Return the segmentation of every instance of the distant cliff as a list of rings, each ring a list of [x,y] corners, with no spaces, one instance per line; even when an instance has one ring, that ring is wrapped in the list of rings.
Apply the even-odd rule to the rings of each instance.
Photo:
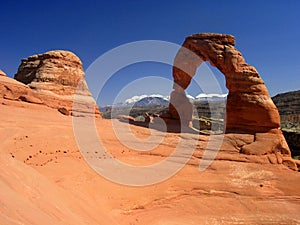
[[[296,91],[295,91],[279,94],[277,95],[272,98],[279,111],[281,119],[281,127],[283,131],[285,137],[291,149],[294,156],[299,156],[300,154],[300,90]]]
[[[272,98],[278,109],[280,114],[281,120],[281,127],[284,128],[293,130],[300,131],[300,90],[296,91],[279,94],[277,95]]]

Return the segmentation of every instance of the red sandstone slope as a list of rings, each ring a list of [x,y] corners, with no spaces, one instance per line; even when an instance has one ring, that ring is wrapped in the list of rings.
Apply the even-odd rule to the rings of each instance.
[[[260,156],[245,156],[231,150],[221,149],[216,159],[206,171],[200,172],[198,168],[200,159],[207,141],[207,136],[201,136],[193,157],[183,169],[173,177],[161,183],[145,187],[130,187],[113,183],[100,176],[88,166],[77,149],[73,133],[71,117],[65,117],[55,110],[44,106],[12,101],[5,101],[5,105],[0,105],[1,163],[2,172],[1,177],[1,224],[40,224],[40,220],[47,224],[113,224],[113,220],[118,224],[231,224],[238,223],[244,224],[300,224],[298,213],[300,209],[300,176],[298,172],[293,171],[282,165],[270,164],[266,157]],[[98,131],[109,151],[117,158],[126,162],[145,165],[160,161],[175,149],[179,134],[168,133],[162,144],[152,151],[148,152],[135,152],[123,146],[116,138],[112,129],[110,120],[99,120],[97,122]],[[148,128],[131,126],[133,133],[145,141],[149,134]],[[191,134],[186,137],[191,141],[196,137]],[[165,135],[159,132],[155,135]]]
[[[104,212],[98,210],[100,208],[87,207],[86,202],[82,202],[66,190],[60,187],[31,167],[2,153],[0,158],[1,172],[0,184],[1,194],[0,193],[1,205],[0,224],[74,224],[114,224]]]
[[[87,202],[82,202],[81,199],[69,192],[71,191],[59,186],[55,180],[51,180],[51,176],[46,176],[38,171],[31,163],[24,163],[24,156],[34,159],[35,153],[41,151],[40,147],[44,147],[44,154],[50,153],[55,145],[58,148],[63,147],[62,142],[63,138],[57,141],[53,140],[54,134],[61,125],[59,118],[64,117],[55,110],[51,110],[44,106],[9,101],[6,105],[1,105],[1,124],[0,132],[1,142],[0,146],[1,152],[0,158],[1,174],[0,182],[1,192],[1,209],[0,224],[104,224],[116,224],[104,212],[100,206],[95,207],[91,201],[92,206]],[[48,119],[58,122],[53,124],[45,122]],[[54,141],[53,145],[47,145],[48,142]],[[39,159],[41,165],[44,161],[43,159]],[[48,171],[59,174],[59,171]],[[53,132],[49,126],[54,126]],[[62,133],[57,135],[62,138]],[[39,129],[43,127],[43,130]]]

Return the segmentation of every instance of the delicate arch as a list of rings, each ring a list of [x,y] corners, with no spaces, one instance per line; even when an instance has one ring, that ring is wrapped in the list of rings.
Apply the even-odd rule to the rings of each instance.
[[[187,122],[192,121],[192,107],[185,95],[184,91],[189,85],[195,73],[198,66],[204,61],[209,61],[211,65],[215,66],[224,74],[226,81],[226,87],[230,90],[227,98],[226,115],[226,132],[252,133],[276,131],[280,125],[280,117],[277,109],[270,97],[263,81],[254,67],[247,64],[239,51],[234,47],[235,43],[235,39],[232,35],[203,33],[204,34],[197,34],[187,37],[183,44],[183,46],[178,52],[175,58],[173,67],[174,89],[171,95],[171,102],[169,108],[171,118],[177,119],[181,119]],[[197,57],[187,53],[187,49],[194,53]]]

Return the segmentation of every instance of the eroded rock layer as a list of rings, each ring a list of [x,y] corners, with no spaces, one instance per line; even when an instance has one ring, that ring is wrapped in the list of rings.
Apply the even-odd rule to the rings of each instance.
[[[7,76],[1,69],[0,71],[0,76]]]
[[[32,91],[28,86],[9,77],[5,76],[0,76],[0,102],[2,98],[3,99],[6,100],[21,101],[38,104],[42,104],[42,102],[37,93]]]
[[[34,55],[22,60],[22,62],[18,69],[18,71],[15,75],[15,79],[27,85],[35,92],[36,92],[43,103],[44,104],[50,107],[58,109],[62,107],[71,112],[72,115],[83,116],[87,114],[95,114],[100,115],[97,107],[84,79],[84,73],[80,59],[74,54],[67,51],[58,50],[54,51],[50,51],[43,54]],[[76,103],[73,107],[74,97],[76,95]]]

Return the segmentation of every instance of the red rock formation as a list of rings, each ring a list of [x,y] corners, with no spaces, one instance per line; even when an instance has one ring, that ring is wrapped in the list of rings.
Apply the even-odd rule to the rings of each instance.
[[[6,100],[23,101],[37,104],[41,104],[42,102],[37,93],[33,92],[28,86],[11,78],[4,76],[0,76],[0,102],[2,99]]]
[[[92,96],[91,95],[84,79],[84,73],[80,59],[74,54],[67,51],[58,50],[56,51],[50,51],[43,54],[34,55],[22,60],[21,66],[20,64],[17,74],[15,74],[15,79],[29,86],[33,91],[37,93],[43,104],[53,108],[66,108],[72,115],[79,116],[90,114],[95,114],[100,115],[99,111]],[[74,96],[76,93],[76,99],[77,99],[75,108],[73,106]]]
[[[32,91],[29,87],[9,77],[1,70],[0,71],[0,100],[2,103],[2,99],[7,100],[23,101],[32,103],[41,104],[42,102],[37,95],[37,94]]]
[[[235,38],[231,35],[203,33],[205,34],[197,34],[187,37],[182,47],[178,52],[174,61],[173,73],[174,81],[174,90],[171,95],[171,103],[169,109],[172,118],[179,119],[179,114],[183,121],[192,119],[192,107],[185,96],[184,90],[188,87],[195,73],[198,66],[204,61],[209,61],[211,65],[217,67],[224,75],[226,79],[226,85],[229,91],[227,100],[226,133],[244,133],[253,135],[254,141],[248,145],[242,146],[241,151],[248,154],[264,154],[278,151],[285,155],[290,155],[289,149],[279,128],[280,124],[280,117],[277,109],[270,97],[263,81],[254,67],[247,64],[239,51],[234,47],[235,43]],[[189,115],[184,114],[188,111]]]
[[[183,49],[178,52],[174,64],[173,72],[174,82],[183,89],[187,88],[198,66],[201,64],[202,60],[209,61],[212,65],[217,67],[225,76],[226,80],[226,85],[229,91],[227,102],[227,122],[226,126],[227,132],[244,132],[248,133],[265,132],[278,128],[280,124],[279,114],[276,107],[272,101],[265,86],[263,81],[254,67],[247,64],[239,51],[234,47],[235,41],[234,37],[230,35],[214,34],[196,34],[186,38],[183,47],[187,48],[201,58],[198,58],[192,55],[190,57],[186,57],[187,51]]]
[[[7,76],[1,69],[0,71],[0,76]]]

